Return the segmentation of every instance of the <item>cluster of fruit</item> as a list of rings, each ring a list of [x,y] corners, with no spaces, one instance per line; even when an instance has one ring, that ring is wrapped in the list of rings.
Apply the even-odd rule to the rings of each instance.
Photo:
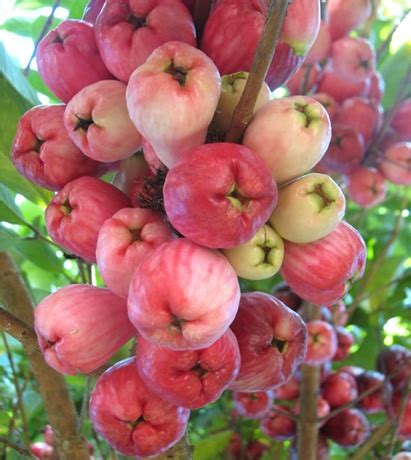
[[[328,20],[321,22],[320,31],[302,66],[294,76],[288,81],[287,86],[291,94],[306,94],[322,103],[326,108],[333,124],[333,132],[331,141],[327,151],[316,169],[321,172],[343,175],[348,195],[353,201],[362,207],[367,208],[382,202],[386,196],[387,189],[386,180],[394,184],[411,185],[411,99],[405,100],[398,105],[389,126],[384,130],[383,135],[375,144],[375,138],[383,125],[383,109],[381,105],[384,89],[384,81],[381,75],[376,69],[376,54],[371,41],[348,35],[352,30],[360,25],[370,16],[372,8],[372,0],[330,0],[327,8]],[[369,149],[373,161],[364,161]]]

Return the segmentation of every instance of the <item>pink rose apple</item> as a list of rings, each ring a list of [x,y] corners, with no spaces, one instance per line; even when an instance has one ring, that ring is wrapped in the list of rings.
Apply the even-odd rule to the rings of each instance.
[[[64,127],[63,118],[65,105],[45,105],[32,108],[23,115],[19,122],[12,148],[12,160],[18,171],[28,179],[41,186],[53,190],[58,190],[62,188],[69,182],[81,176],[98,174],[100,170],[100,164],[88,158],[73,144]]]
[[[327,59],[331,45],[331,38],[328,25],[325,21],[321,20],[320,26],[318,34],[304,61],[304,64],[312,64],[319,63]]]
[[[385,83],[383,78],[380,72],[375,71],[371,74],[370,81],[370,86],[368,94],[368,98],[372,100],[374,103],[379,104],[381,103],[384,93],[385,87]]]
[[[134,71],[127,87],[127,104],[131,120],[153,148],[160,160],[169,168],[187,159],[189,149],[204,144],[208,127],[214,115],[220,95],[221,80],[217,69],[213,62],[201,51],[185,43],[179,42],[169,42],[155,50],[146,62]]]
[[[339,369],[339,372],[343,371],[353,376],[356,381],[357,377],[365,372],[365,369],[362,368],[357,366],[344,366]]]
[[[385,348],[379,353],[377,361],[377,370],[384,374],[388,378],[395,389],[404,389],[407,385],[408,380],[411,376],[411,351],[408,349],[400,345],[394,345],[388,348]]]
[[[153,51],[165,43],[173,40],[187,43],[192,46],[196,46],[195,31],[192,17],[181,0],[106,0],[105,5],[97,19],[95,26],[96,30],[96,40],[103,60],[115,77],[126,83],[135,69],[144,64]]]
[[[411,142],[401,142],[393,145],[384,152],[384,157],[379,166],[379,168],[385,178],[392,183],[402,185],[411,185]]]
[[[254,419],[262,418],[270,409],[272,405],[273,401],[273,393],[270,391],[263,391],[261,392],[233,392],[233,398],[235,410],[242,416],[249,418]]]
[[[405,395],[406,398],[405,405],[400,422],[399,420],[399,416],[401,409],[403,403],[402,402],[404,395],[401,391],[396,391],[393,395],[390,410],[392,413],[394,421],[399,421],[399,438],[405,440],[411,440],[411,396],[408,394]]]
[[[287,406],[279,405],[274,405],[268,414],[265,415],[261,422],[260,428],[264,434],[273,439],[280,441],[293,438],[296,433],[296,422],[292,419],[281,413],[276,412],[276,409],[280,411],[288,414],[293,415],[293,413]]]
[[[352,173],[345,177],[345,181],[347,186],[346,190],[349,198],[358,205],[364,208],[368,208],[379,204],[385,200],[387,190],[387,186],[384,179],[384,176],[374,168],[359,167],[352,172]]]
[[[372,12],[372,0],[330,0],[327,6],[329,30],[333,41],[347,35],[352,30],[356,28],[364,22],[365,22]]]
[[[93,177],[84,176],[69,183],[59,192],[55,196],[47,207],[45,215],[47,229],[51,238],[64,249],[89,262],[96,262],[96,249],[98,234],[104,222],[120,209],[130,207],[130,203],[126,195],[113,186]]]
[[[331,408],[335,408],[353,401],[358,395],[358,391],[356,382],[353,376],[346,372],[341,371],[336,373],[330,374],[323,383],[321,389],[321,395],[329,404]]]
[[[374,371],[367,371],[356,377],[356,381],[358,388],[358,392],[360,395],[366,391],[370,391],[371,388],[375,388],[375,391],[360,400],[357,405],[362,411],[369,413],[374,413],[384,411],[387,405],[390,394],[391,386],[389,382],[385,382],[385,376],[381,373]]]
[[[113,78],[103,62],[96,44],[93,26],[85,21],[75,20],[65,20],[59,24],[57,28],[50,31],[40,42],[36,54],[36,58],[39,72],[48,88],[59,98],[64,102],[68,102],[71,98],[83,88],[98,81]]]
[[[40,348],[47,363],[56,370],[64,374],[89,373],[106,363],[115,352],[135,334],[135,330],[127,317],[127,302],[109,291],[110,290],[87,285],[77,284],[63,287],[44,299],[34,310],[35,328]]]
[[[326,110],[328,114],[331,121],[332,122],[333,122],[339,110],[339,105],[333,98],[333,97],[326,93],[316,93],[310,96],[311,98],[316,100],[322,104]],[[334,131],[334,127],[333,125],[333,129]]]
[[[295,400],[299,397],[300,389],[300,383],[296,376],[294,375],[285,383],[279,387],[276,388],[274,393],[275,399],[284,400]]]
[[[332,357],[333,361],[341,361],[345,359],[349,356],[350,349],[355,342],[355,338],[348,330],[341,326],[336,327],[337,343],[337,349],[335,354],[333,358]]]
[[[271,390],[285,383],[294,373],[297,367],[302,361],[306,352],[307,332],[305,324],[299,315],[273,296],[258,292],[242,294],[239,311],[231,327],[238,340],[241,356],[241,366],[239,375],[229,388],[235,391],[250,392]]]
[[[347,448],[351,447],[355,447],[363,443],[368,437],[370,433],[370,428],[368,420],[362,412],[357,409],[346,409],[333,417],[326,423],[322,430],[323,434],[339,445]]]
[[[393,118],[391,122],[391,126],[394,130],[399,136],[401,141],[411,141],[411,126],[410,122],[411,116],[411,97],[401,102],[395,112]]]
[[[145,138],[142,138],[142,145],[144,157],[150,168],[153,173],[155,173],[160,169],[165,169],[166,167],[161,161],[151,145]]]
[[[237,313],[240,296],[239,284],[234,271],[224,256],[217,252],[202,247],[186,239],[178,239],[162,245],[152,252],[149,257],[143,260],[136,270],[130,286],[128,308],[130,320],[145,338],[159,345],[177,350],[206,348],[220,338],[228,328]]]
[[[30,445],[30,451],[35,457],[36,458],[40,460],[53,460],[55,454],[54,453],[55,449],[51,446],[48,444],[44,442],[35,442]]]
[[[343,301],[339,300],[335,305],[329,306],[327,307],[329,311],[331,314],[331,320],[334,326],[343,326],[347,323],[348,319],[348,315],[346,307]]]
[[[277,188],[266,165],[256,154],[246,147],[230,143],[215,143],[201,146],[191,150],[186,161],[172,169],[167,176],[164,187],[164,204],[167,215],[174,228],[191,240],[206,247],[217,248],[233,248],[250,240],[268,219],[277,201]]]
[[[83,16],[83,20],[88,22],[94,25],[97,18],[99,14],[105,3],[105,0],[89,0],[89,1],[85,8]]]
[[[183,436],[187,426],[190,410],[173,405],[159,398],[148,388],[140,376],[134,359],[126,359],[114,365],[99,377],[90,398],[89,409],[90,419],[96,431],[114,448],[123,455],[135,457],[145,457],[160,454],[179,441]]]
[[[365,268],[366,254],[366,246],[360,234],[350,225],[343,221],[334,231],[325,237],[315,242],[303,244],[299,244],[285,241],[285,258],[280,273],[291,289],[304,299],[317,305],[332,305],[342,298],[348,290],[349,284],[362,276]]]
[[[337,337],[334,328],[327,322],[319,320],[312,320],[307,323],[308,340],[307,347],[307,353],[304,359],[304,363],[311,365],[319,365],[331,360],[337,351]]]
[[[314,89],[319,81],[321,77],[322,73],[322,67],[318,64],[303,64],[298,70],[288,81],[286,85],[291,95],[303,95]]]
[[[140,375],[153,392],[164,400],[174,404],[192,409],[197,409],[218,399],[222,393],[237,376],[240,368],[240,354],[236,338],[229,328],[220,338],[207,348],[196,350],[172,350],[155,344],[146,340],[140,336],[138,340],[136,359]]]

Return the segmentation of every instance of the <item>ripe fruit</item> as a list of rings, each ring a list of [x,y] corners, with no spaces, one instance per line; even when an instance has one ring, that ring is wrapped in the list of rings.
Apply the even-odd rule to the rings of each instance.
[[[108,443],[123,455],[135,457],[157,455],[169,448],[181,439],[186,429],[190,411],[184,408],[173,405],[161,399],[149,390],[138,373],[136,364],[134,359],[126,359],[114,365],[99,377],[90,398],[89,409],[90,418],[96,431],[106,439]]]
[[[329,420],[322,429],[322,433],[338,444],[344,447],[354,447],[363,443],[367,438],[370,432],[370,427],[367,419],[363,413],[356,409],[346,409]]]
[[[331,38],[328,25],[325,21],[321,20],[320,26],[318,34],[304,61],[304,64],[312,64],[319,63],[327,59],[331,45]]]
[[[106,220],[100,230],[97,243],[96,256],[100,273],[107,287],[116,294],[127,299],[131,280],[137,267],[148,254],[163,243],[172,239],[172,232],[170,228],[164,221],[161,215],[148,209],[136,208],[124,208],[115,213],[112,217]]]
[[[411,127],[410,123],[411,111],[411,97],[401,102],[395,112],[393,118],[391,122],[391,126],[400,137],[401,141],[411,141]]]
[[[105,3],[105,0],[89,0],[88,4],[86,5],[82,19],[94,25],[97,18],[99,14]]]
[[[395,144],[387,149],[384,153],[384,157],[379,166],[379,169],[387,180],[395,184],[404,185],[411,185],[411,142],[403,142]]]
[[[46,85],[58,98],[67,103],[71,98],[83,88],[98,81],[113,78],[103,62],[96,44],[93,26],[85,21],[75,20],[65,20],[59,24],[57,28],[50,31],[40,42],[37,50],[36,57],[39,72]]]
[[[353,401],[358,395],[358,389],[354,377],[348,373],[343,371],[328,375],[323,383],[321,389],[321,395],[329,404],[331,408],[335,408]]]
[[[405,406],[399,426],[399,435],[400,439],[409,440],[411,439],[411,398],[408,393],[406,397]],[[391,411],[394,419],[398,420],[400,412],[400,409],[402,405],[402,401],[404,396],[402,392],[397,391],[393,393],[392,403],[392,407]]]
[[[326,110],[328,114],[331,121],[332,122],[333,122],[339,110],[339,105],[333,98],[333,97],[326,93],[322,93],[318,92],[312,95],[311,94],[311,98],[316,100],[322,104]],[[333,133],[334,131],[334,125],[333,127]]]
[[[370,81],[370,86],[368,94],[369,99],[371,99],[374,103],[379,104],[381,103],[384,94],[385,86],[385,82],[380,72],[375,71],[371,74]]]
[[[322,239],[312,243],[300,244],[285,241],[285,252],[284,261],[280,272],[283,278],[300,297],[317,305],[332,305],[342,298],[347,291],[349,282],[353,282],[362,276],[365,268],[366,252],[365,244],[360,234],[351,225],[343,221],[334,231]]]
[[[334,231],[343,219],[345,212],[345,199],[343,193],[336,183],[327,175],[311,173],[297,179],[281,188],[280,187],[278,202],[270,218],[270,222],[273,227],[282,238],[295,243],[308,243],[319,240]]]
[[[337,349],[337,337],[333,327],[325,321],[317,320],[307,321],[308,342],[307,345],[307,353],[304,359],[304,363],[311,365],[320,365],[332,359]]]
[[[113,186],[93,177],[84,176],[69,183],[60,191],[54,197],[48,206],[45,215],[47,230],[51,238],[64,249],[89,262],[96,263],[96,248],[99,231],[104,222],[120,209],[131,206],[129,200],[123,193]]]
[[[328,307],[329,312],[330,310],[331,316],[331,320],[334,326],[343,326],[347,323],[348,319],[348,315],[346,307],[343,301],[340,300],[334,305]]]
[[[230,386],[232,390],[250,392],[271,390],[285,383],[294,373],[297,367],[302,361],[306,352],[307,332],[305,324],[299,315],[273,296],[258,292],[242,294],[238,313],[231,327],[238,340],[241,356],[241,365],[240,372],[237,378]]]
[[[274,405],[268,414],[265,415],[261,422],[261,426],[260,427],[263,433],[273,439],[281,441],[283,440],[290,439],[296,434],[296,425],[295,421],[285,415],[275,412],[275,409],[281,410],[283,412],[287,413],[292,414],[292,411],[286,406],[278,405]]]
[[[238,275],[243,278],[252,280],[268,279],[278,272],[282,264],[284,252],[284,245],[283,241],[270,225],[264,224],[249,241],[232,249],[227,249],[222,251]]]
[[[376,387],[376,390],[367,396],[361,399],[358,403],[358,407],[365,412],[372,413],[384,411],[387,404],[387,398],[389,391],[388,392],[390,386],[388,382],[386,383],[387,387],[384,386],[385,376],[379,372],[373,371],[367,371],[355,377],[358,388],[358,392],[360,395],[371,388]]]
[[[191,150],[186,161],[173,168],[168,174],[164,186],[164,204],[167,215],[173,227],[186,237],[197,243],[210,248],[232,248],[245,243],[253,237],[257,231],[268,219],[277,201],[277,188],[267,167],[262,160],[248,148],[233,143],[215,143],[201,146]]]
[[[264,105],[254,116],[244,133],[243,144],[258,154],[268,166],[276,182],[282,184],[307,172],[321,159],[329,144],[331,136],[331,125],[327,112],[321,104],[307,96],[295,96],[293,97],[273,100]]]
[[[303,64],[298,70],[288,81],[286,85],[291,95],[301,95],[313,90],[314,87],[316,86],[320,79],[322,74],[322,67],[318,64]]]
[[[209,346],[219,338],[226,331],[236,315],[239,303],[240,293],[238,281],[234,271],[224,256],[217,252],[201,247],[186,239],[177,239],[162,245],[151,253],[149,257],[143,260],[136,270],[130,286],[128,310],[130,320],[144,337],[156,344],[178,350],[185,349],[201,349]]]
[[[30,445],[30,452],[37,458],[41,460],[53,460],[54,452],[54,448],[48,444],[44,442],[35,442]]]
[[[346,329],[343,327],[339,326],[336,328],[337,342],[337,349],[335,354],[333,358],[332,357],[333,361],[340,361],[346,359],[349,355],[350,349],[355,342],[354,336]]]
[[[40,348],[47,363],[56,370],[64,374],[89,373],[106,363],[115,352],[135,334],[135,330],[128,318],[126,301],[105,289],[87,285],[78,284],[64,287],[45,298],[34,310],[35,322],[35,328]]]
[[[218,71],[214,63],[201,51],[185,43],[179,42],[168,42],[155,50],[143,65],[139,67],[133,72],[127,87],[127,105],[131,119],[141,134],[150,143],[160,160],[169,168],[187,159],[189,150],[204,143],[208,127],[213,117],[219,100],[221,83]]]
[[[287,382],[282,385],[276,388],[274,394],[276,399],[283,400],[296,400],[299,396],[300,383],[294,374]]]
[[[174,40],[188,43],[194,47],[196,43],[193,20],[187,9],[180,0],[155,1],[107,0],[95,23],[96,35],[96,40],[103,60],[115,77],[126,83],[135,69],[144,64],[153,51],[165,43]]]
[[[372,4],[371,0],[330,0],[327,6],[329,30],[333,41],[344,36],[364,22],[370,15],[372,11]]]
[[[270,409],[272,405],[273,401],[273,393],[270,391],[263,391],[261,392],[255,392],[251,393],[247,392],[233,392],[233,398],[235,410],[242,416],[249,418],[255,418],[257,419],[263,417]]]
[[[383,175],[374,168],[359,167],[352,172],[352,173],[345,177],[345,181],[347,185],[347,193],[350,199],[362,207],[367,208],[374,206],[384,201],[387,191],[387,187]]]
[[[411,351],[402,346],[398,345],[394,345],[388,348],[384,348],[379,354],[377,360],[377,370],[384,374],[389,380],[395,389],[401,389],[406,388],[407,382],[411,375]]]

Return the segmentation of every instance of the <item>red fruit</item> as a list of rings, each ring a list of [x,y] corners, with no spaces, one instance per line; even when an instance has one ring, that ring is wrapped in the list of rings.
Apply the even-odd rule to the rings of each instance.
[[[187,43],[194,46],[196,43],[194,26],[192,17],[183,3],[179,0],[132,0],[107,0],[103,9],[96,20],[96,39],[102,58],[107,66],[116,78],[126,83],[135,69],[143,64],[154,50],[165,43],[174,40]]]
[[[57,28],[50,31],[40,42],[36,54],[36,59],[40,75],[49,89],[64,102],[67,102],[84,87],[101,80],[106,80],[112,77],[102,60],[96,44],[93,26],[85,21],[75,20],[65,20],[59,24]]]
[[[384,348],[379,354],[377,360],[377,370],[384,374],[389,380],[395,389],[401,389],[406,388],[407,382],[411,375],[411,351],[402,346],[398,345],[394,345],[388,348]]]
[[[128,318],[126,301],[112,293],[108,289],[98,288],[93,286],[77,284],[64,287],[44,299],[34,310],[35,328],[40,348],[44,355],[46,361],[51,367],[64,374],[89,373],[106,363],[115,352],[135,334],[135,330]]]
[[[335,408],[353,401],[358,395],[358,389],[354,377],[348,373],[342,371],[337,373],[330,374],[323,383],[321,389],[321,395],[329,404],[331,408]]]
[[[347,409],[333,417],[326,423],[322,430],[322,432],[325,436],[330,438],[331,440],[344,447],[355,447],[361,444],[366,440],[370,433],[370,429],[368,421],[364,414],[360,411],[356,409]]]
[[[134,359],[126,359],[113,366],[100,376],[91,395],[89,407],[90,418],[96,431],[106,439],[108,443],[123,455],[137,457],[145,457],[159,454],[169,448],[181,439],[186,429],[190,411],[184,408],[173,405],[161,399],[149,390],[138,373],[136,364]]]
[[[229,328],[217,341],[207,348],[196,350],[177,351],[156,345],[139,336],[138,341],[136,359],[139,372],[144,381],[156,395],[171,403],[192,409],[197,409],[218,399],[222,393],[237,376],[240,368],[240,355],[237,340]]]
[[[236,274],[224,256],[218,252],[201,247],[186,239],[178,239],[164,244],[155,250],[138,266],[130,285],[128,313],[131,321],[144,337],[156,344],[174,349],[199,349],[208,347],[226,331],[237,313],[240,296],[240,290]]]
[[[313,64],[307,65],[303,64],[299,69],[288,81],[286,85],[291,95],[301,95],[306,94],[314,88],[320,79],[322,74],[322,70],[319,64]]]
[[[291,289],[304,299],[317,305],[332,305],[342,298],[348,289],[348,283],[356,280],[362,276],[365,268],[366,252],[365,244],[360,234],[344,220],[334,231],[325,237],[312,243],[300,244],[285,241],[285,255],[283,265],[280,273]]]
[[[317,320],[307,321],[308,342],[307,345],[307,352],[304,361],[306,364],[313,365],[320,365],[332,359],[336,352],[337,348],[337,337],[333,327],[325,321]]]
[[[350,374],[351,375],[356,379],[357,377],[365,372],[366,372],[365,369],[362,368],[357,366],[345,366],[341,368],[340,367],[339,372],[342,371],[343,371]]]
[[[383,175],[373,168],[360,167],[344,178],[347,185],[347,193],[350,199],[363,208],[368,208],[376,205],[384,201],[387,191],[387,187]]]
[[[371,75],[370,80],[370,84],[369,91],[367,97],[377,104],[381,103],[384,93],[385,88],[385,84],[384,80],[382,76],[378,71],[374,71]]]
[[[260,427],[263,433],[273,439],[280,441],[293,438],[296,433],[296,425],[295,421],[285,415],[280,414],[274,411],[276,409],[280,410],[291,415],[292,415],[292,411],[285,406],[279,405],[274,405],[268,414],[265,415],[261,422],[261,426]]]
[[[282,283],[274,288],[272,295],[284,303],[290,308],[295,311],[298,311],[301,306],[303,301],[298,295],[294,293],[286,283]]]
[[[299,392],[300,384],[298,380],[294,374],[287,382],[280,386],[276,388],[274,394],[276,399],[283,400],[296,400],[299,396]]]
[[[250,460],[258,460],[269,450],[269,446],[257,440],[248,443],[246,450],[246,458]]]
[[[277,187],[267,167],[259,157],[246,147],[230,143],[216,143],[204,145],[191,150],[188,159],[168,172],[164,187],[164,204],[167,215],[173,227],[186,237],[197,243],[210,248],[231,248],[247,242],[268,219],[277,201]]]
[[[331,35],[333,41],[344,36],[367,20],[372,11],[372,4],[371,0],[330,0],[327,6],[328,20],[329,28]]]
[[[391,122],[391,126],[400,137],[401,141],[411,141],[411,125],[410,121],[411,117],[411,97],[401,102],[394,114],[393,118]]]
[[[338,301],[335,305],[327,307],[331,314],[332,315],[331,320],[334,326],[343,326],[347,323],[348,319],[348,315],[347,312],[346,307],[343,301]]]
[[[411,185],[411,142],[403,142],[392,145],[384,153],[384,157],[382,161],[379,165],[379,169],[387,180],[395,184],[404,185]]]
[[[311,97],[321,103],[324,107],[326,109],[331,121],[333,122],[339,110],[339,106],[335,100],[329,94],[323,93],[316,93],[311,96]],[[333,129],[334,131],[334,126]]]
[[[239,311],[231,327],[238,340],[241,356],[241,366],[239,376],[229,387],[234,390],[247,392],[264,391],[276,388],[286,382],[294,373],[297,367],[302,361],[306,352],[307,332],[305,324],[299,315],[273,296],[258,292],[242,294]]]
[[[385,132],[381,141],[379,144],[379,150],[383,152],[395,144],[400,142],[400,137],[392,127],[388,127]]]
[[[52,239],[64,249],[89,262],[96,262],[96,248],[99,231],[104,222],[120,209],[130,207],[130,203],[127,197],[115,187],[98,179],[85,176],[68,183],[63,189],[56,194],[47,208],[45,215],[47,230]]]
[[[319,63],[327,59],[331,45],[331,38],[327,22],[321,21],[319,31],[317,36],[304,61],[305,65]]]
[[[401,420],[399,424],[399,438],[406,440],[411,440],[411,396],[408,395],[405,404],[405,408]],[[400,409],[403,403],[403,396],[404,398],[403,392],[397,391],[393,393],[392,404],[392,409],[393,417],[397,422],[400,413]]]
[[[369,413],[384,411],[387,404],[387,398],[389,394],[389,389],[384,384],[385,376],[379,372],[373,371],[366,371],[356,377],[356,381],[358,388],[358,392],[360,395],[374,387],[377,387],[375,391],[359,401],[357,405],[362,411]],[[385,383],[390,387],[389,381]]]
[[[269,410],[272,405],[273,401],[273,393],[270,391],[263,391],[261,392],[255,392],[251,393],[247,392],[233,392],[233,398],[235,409],[240,415],[249,418],[255,418],[257,419],[263,417]]]
[[[355,343],[355,339],[353,335],[346,329],[344,327],[338,326],[337,328],[336,326],[337,342],[338,342],[337,346],[337,350],[333,358],[332,357],[333,361],[340,361],[346,359],[349,355],[350,350],[351,346]]]
[[[52,428],[50,425],[46,425],[43,431],[44,437],[44,441],[51,446],[54,446],[54,433]]]
[[[86,5],[82,19],[94,25],[95,22],[99,14],[105,3],[105,0],[89,0],[88,4]]]
[[[54,448],[48,444],[44,442],[36,442],[30,445],[30,451],[37,459],[42,460],[53,460],[54,456]]]

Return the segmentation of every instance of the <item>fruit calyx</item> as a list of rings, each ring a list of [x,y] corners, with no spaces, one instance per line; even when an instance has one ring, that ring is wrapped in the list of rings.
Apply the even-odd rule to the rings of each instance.
[[[140,415],[136,420],[132,421],[125,422],[130,426],[130,428],[134,429],[135,427],[141,423],[145,422],[143,415]]]
[[[195,372],[198,376],[200,378],[202,378],[206,373],[207,375],[207,370],[202,367],[201,366],[200,362],[197,362],[194,367],[191,368],[191,371]]]
[[[166,68],[165,72],[171,75],[182,87],[185,86],[188,70],[182,67],[178,66],[177,67],[172,59],[170,65]]]
[[[140,229],[129,229],[131,237],[133,242],[142,240],[141,236],[142,230]]]
[[[228,195],[227,194],[227,198],[230,202],[236,209],[243,210],[247,207],[250,201],[250,198],[243,196],[236,186],[235,182],[231,188]]]
[[[172,319],[169,325],[169,327],[177,332],[181,333],[182,331],[182,329],[186,321],[184,319],[180,318],[175,315],[172,315]]]
[[[282,353],[286,350],[288,343],[289,342],[280,340],[275,337],[274,337],[271,342],[271,346],[272,346],[278,349],[279,352]]]
[[[36,139],[34,148],[33,146],[33,151],[38,152],[36,153],[40,153],[40,151],[41,147],[44,142],[44,141],[40,139],[37,136]]]
[[[61,205],[61,209],[62,213],[66,215],[70,214],[73,210],[73,208],[70,203],[68,199],[66,199]]]
[[[324,184],[320,183],[316,184],[315,183],[314,189],[306,194],[311,195],[312,195],[316,197],[319,205],[319,212],[323,211],[323,210],[329,206],[335,201],[325,189]]]
[[[77,120],[78,120],[76,125],[74,129],[74,131],[80,130],[80,129],[86,132],[87,132],[88,129],[90,125],[91,125],[94,123],[93,119],[81,118],[80,116],[76,115]]]
[[[130,13],[127,17],[127,22],[131,24],[135,30],[140,29],[138,28],[146,27],[147,26],[146,17],[140,17],[136,16],[132,13]]]
[[[311,124],[315,121],[319,119],[319,118],[315,113],[311,106],[307,103],[297,102],[294,105],[294,109],[298,112],[300,112],[304,117],[305,124],[305,128],[309,128]]]
[[[58,43],[62,44],[64,41],[63,37],[62,37],[57,33],[54,38],[53,37],[52,43]]]

